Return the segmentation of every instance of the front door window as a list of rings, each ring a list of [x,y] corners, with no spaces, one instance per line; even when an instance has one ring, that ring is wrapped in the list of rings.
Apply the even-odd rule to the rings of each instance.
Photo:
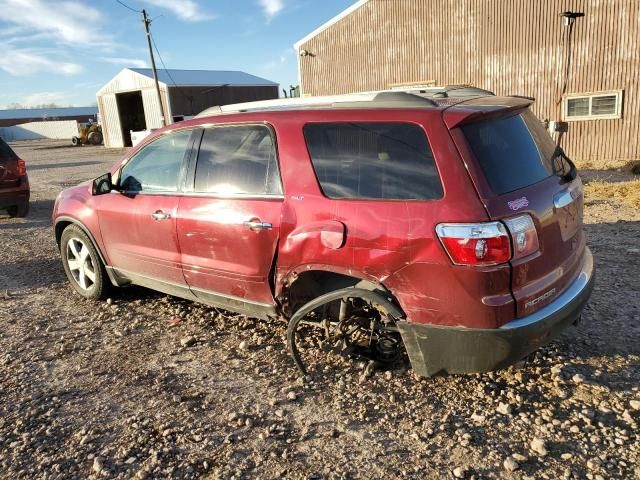
[[[175,192],[179,190],[183,172],[185,154],[188,148],[189,140],[192,132],[188,130],[180,130],[160,137],[141,149],[137,154],[128,161],[122,169],[119,181],[120,188],[124,191],[130,193],[144,193]]]

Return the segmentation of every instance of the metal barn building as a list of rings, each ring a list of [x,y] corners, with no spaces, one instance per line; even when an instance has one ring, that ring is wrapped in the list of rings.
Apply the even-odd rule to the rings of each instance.
[[[211,106],[278,98],[279,88],[277,83],[239,71],[177,70],[158,70],[158,77],[163,106],[168,124],[190,117]],[[110,147],[132,146],[130,131],[140,131],[160,128],[162,124],[162,115],[151,69],[137,68],[125,68],[97,92],[97,99],[103,130],[105,146]]]
[[[404,84],[445,85],[468,84],[493,91],[500,95],[517,94],[536,98],[533,111],[542,119],[570,121],[563,145],[567,153],[583,165],[617,166],[640,157],[640,0],[361,0],[295,44],[298,55],[301,95],[326,95],[400,87]]]

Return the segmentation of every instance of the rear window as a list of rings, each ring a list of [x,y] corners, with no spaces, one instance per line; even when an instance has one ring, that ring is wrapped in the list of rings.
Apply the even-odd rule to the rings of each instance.
[[[442,188],[432,153],[423,130],[416,125],[399,123],[319,123],[304,126],[304,134],[315,172],[323,192],[328,198],[341,199],[382,199],[405,200],[425,200],[441,198],[443,194]]]
[[[16,156],[12,149],[0,138],[0,160],[12,160],[16,158]]]
[[[521,114],[513,116],[493,119],[470,124],[462,127],[465,136],[491,188],[496,194],[501,195],[531,185],[551,176],[553,172],[551,159],[555,149],[555,144],[541,123],[531,111],[527,110]]]

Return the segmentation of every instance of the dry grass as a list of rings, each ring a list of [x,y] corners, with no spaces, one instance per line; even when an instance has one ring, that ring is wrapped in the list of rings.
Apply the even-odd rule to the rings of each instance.
[[[576,160],[575,163],[579,170],[591,170],[614,171],[635,174],[640,174],[640,160],[625,161],[615,160],[600,160],[596,161],[588,160]]]
[[[589,197],[612,198],[619,199],[631,206],[640,208],[640,179],[630,181],[613,183],[599,180],[592,181],[585,185],[586,196]]]

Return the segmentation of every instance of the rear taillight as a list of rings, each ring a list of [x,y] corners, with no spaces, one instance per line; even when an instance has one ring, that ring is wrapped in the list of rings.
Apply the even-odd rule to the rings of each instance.
[[[20,176],[26,176],[27,174],[26,166],[26,162],[22,159],[18,159],[17,162],[17,175]]]
[[[534,223],[530,215],[526,214],[503,220],[507,227],[512,237],[513,243],[514,259],[525,257],[539,250],[539,245],[537,233]]]
[[[500,222],[470,223],[442,223],[436,226],[436,232],[453,263],[457,265],[496,265],[507,262],[512,259],[521,258],[536,252],[540,247],[538,240],[538,232],[531,216],[525,214],[503,220],[504,224]]]
[[[510,261],[511,254],[510,238],[504,225],[499,222],[489,222],[485,223],[445,223],[437,225],[436,232],[453,263],[459,265],[493,265]]]

